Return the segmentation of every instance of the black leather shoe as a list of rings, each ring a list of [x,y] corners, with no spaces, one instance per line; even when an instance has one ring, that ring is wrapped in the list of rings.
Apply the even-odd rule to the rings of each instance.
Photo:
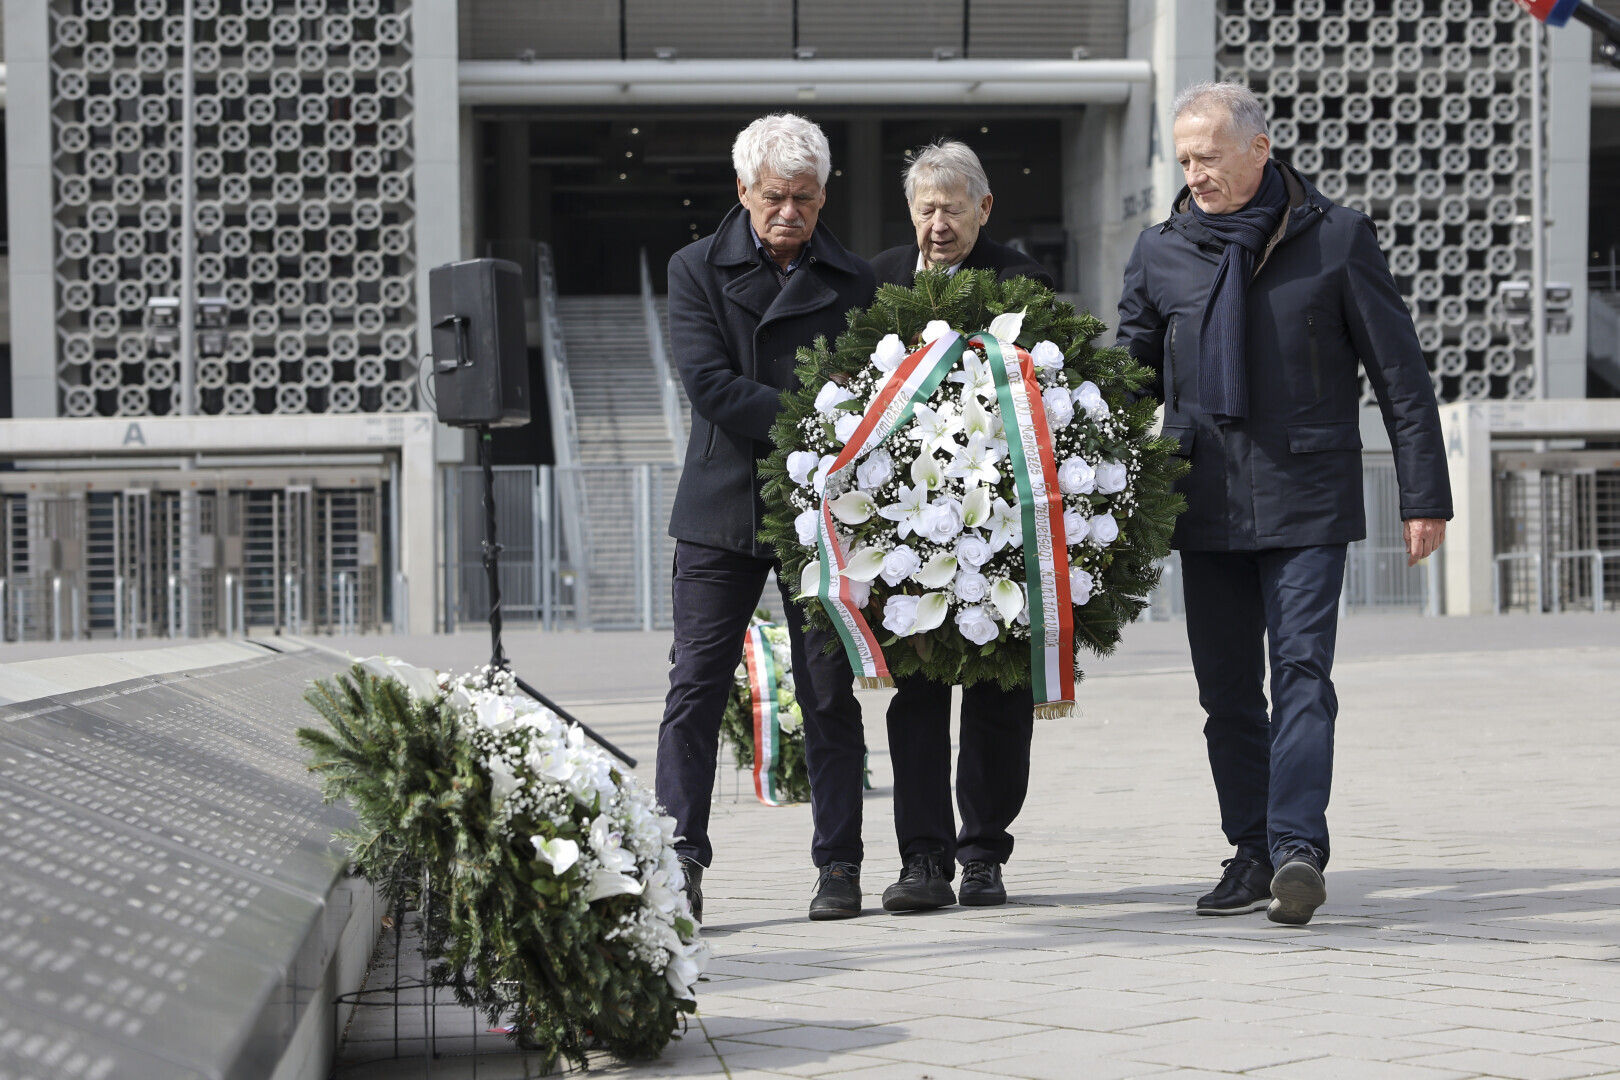
[[[1223,862],[1223,876],[1212,891],[1199,899],[1195,908],[1196,914],[1222,916],[1248,913],[1267,907],[1272,897],[1271,885],[1272,869],[1268,862],[1240,855]]]
[[[958,903],[967,906],[996,906],[1006,903],[1007,895],[1003,881],[1001,864],[986,860],[970,860],[963,865],[958,892]]]
[[[682,854],[678,859],[685,876],[684,891],[689,903],[694,921],[701,924],[703,915],[702,879],[705,868],[694,860]]]
[[[1325,885],[1318,858],[1311,852],[1295,850],[1278,859],[1278,867],[1271,881],[1271,891],[1274,898],[1268,908],[1268,918],[1274,922],[1289,925],[1304,925],[1309,923],[1315,911],[1326,899]]]
[[[899,879],[884,890],[882,907],[891,912],[931,910],[954,904],[957,899],[951,888],[941,852],[923,852],[903,855],[903,867]]]
[[[860,864],[845,862],[831,862],[820,868],[816,894],[810,903],[808,916],[811,921],[837,920],[858,917],[862,912],[862,897],[859,880]]]

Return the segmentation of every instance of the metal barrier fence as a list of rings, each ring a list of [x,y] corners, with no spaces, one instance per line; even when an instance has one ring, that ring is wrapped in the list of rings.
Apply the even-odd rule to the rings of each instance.
[[[1363,487],[1367,526],[1367,539],[1349,544],[1340,607],[1341,616],[1357,612],[1416,612],[1438,615],[1442,609],[1440,556],[1432,557],[1418,566],[1409,568],[1399,507],[1399,489],[1394,466],[1387,456],[1368,456],[1363,465]],[[1157,620],[1185,617],[1179,556],[1174,552],[1161,565],[1161,583],[1149,597],[1143,618]]]
[[[1493,604],[1495,611],[1558,612],[1568,610],[1611,611],[1620,605],[1620,455],[1605,450],[1539,453],[1498,452],[1495,456],[1494,504],[1496,523]]]
[[[501,578],[504,616],[509,620],[532,619],[547,628],[655,630],[671,627],[670,586],[674,543],[666,531],[680,469],[672,464],[649,464],[497,467],[498,540],[501,544]],[[453,468],[448,479],[457,492],[450,501],[458,510],[447,518],[448,550],[455,552],[457,602],[450,623],[480,621],[488,616],[487,580],[482,567],[482,480],[476,468]]]
[[[542,613],[539,468],[533,466],[494,466],[494,492],[498,514],[497,541],[501,546],[499,565],[503,615],[508,618],[540,620]],[[482,564],[482,547],[484,523],[482,470],[477,467],[461,467],[456,470],[460,497],[456,533],[462,542],[458,544],[459,621],[484,621],[489,615],[488,579]]]
[[[669,463],[619,465],[507,467],[497,469],[504,610],[508,619],[532,619],[549,628],[564,626],[581,629],[666,629],[672,625],[670,591],[674,543],[666,531],[680,470]],[[1375,458],[1363,465],[1369,538],[1350,545],[1340,611],[1407,611],[1437,614],[1441,609],[1439,560],[1407,568],[1393,463]],[[487,599],[479,545],[482,534],[482,483],[475,468],[454,469],[459,489],[451,550],[458,550],[459,620],[472,621],[487,618]],[[1150,596],[1144,618],[1163,621],[1184,616],[1179,558],[1174,553],[1162,566],[1161,584]],[[579,515],[576,531],[561,527],[569,512]],[[581,537],[578,551],[569,551],[567,537],[572,530]],[[1620,573],[1619,553],[1606,570]],[[1609,595],[1620,597],[1620,582],[1612,582]]]
[[[11,473],[0,489],[0,641],[206,637],[241,634],[253,629],[309,633],[362,633],[382,630],[403,580],[390,564],[388,505],[381,480],[359,474],[319,477],[315,483],[278,483],[263,474],[192,472],[184,488],[170,489],[162,478],[129,479],[79,475]],[[104,490],[120,480],[122,490]]]

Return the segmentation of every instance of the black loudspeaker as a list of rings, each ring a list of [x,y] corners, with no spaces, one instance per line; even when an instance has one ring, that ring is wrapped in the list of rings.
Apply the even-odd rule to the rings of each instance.
[[[430,319],[436,407],[439,419],[447,425],[465,427],[514,427],[530,421],[530,396],[521,269],[513,262],[485,257],[441,265],[430,270]]]

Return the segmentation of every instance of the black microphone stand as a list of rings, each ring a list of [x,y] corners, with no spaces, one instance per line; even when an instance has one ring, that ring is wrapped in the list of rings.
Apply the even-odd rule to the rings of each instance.
[[[482,562],[487,576],[490,599],[489,619],[492,651],[490,668],[511,673],[510,662],[505,655],[501,639],[503,622],[499,576],[499,557],[502,547],[497,541],[497,522],[492,454],[492,435],[488,425],[477,425],[478,456],[484,479],[483,501],[485,514]],[[637,760],[586,725],[514,673],[513,677],[519,690],[555,713],[566,722],[581,729],[586,736],[631,768],[637,766]]]

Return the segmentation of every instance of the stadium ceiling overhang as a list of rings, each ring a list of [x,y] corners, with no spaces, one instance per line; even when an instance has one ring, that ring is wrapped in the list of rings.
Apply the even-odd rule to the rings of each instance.
[[[656,60],[468,61],[459,63],[460,100],[468,105],[784,105],[814,103],[826,105],[1034,105],[1121,104],[1127,100],[1132,85],[1151,82],[1152,66],[1145,60]]]

